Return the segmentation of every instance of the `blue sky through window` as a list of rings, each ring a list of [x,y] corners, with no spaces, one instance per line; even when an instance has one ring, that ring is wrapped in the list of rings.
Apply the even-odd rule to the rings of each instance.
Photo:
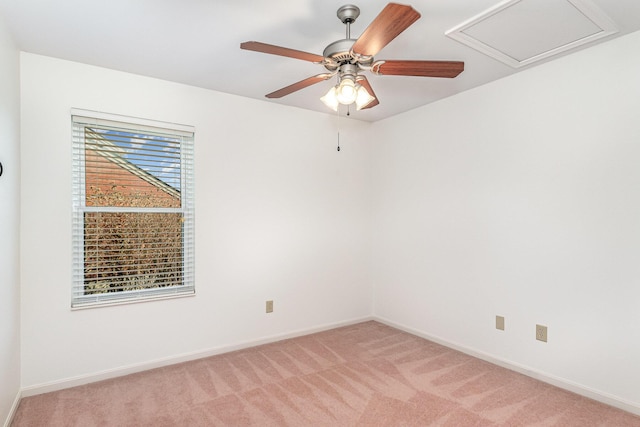
[[[149,133],[131,132],[113,129],[94,129],[92,129],[118,148],[118,155],[140,169],[177,190],[180,191],[181,163],[180,149],[182,141],[180,137]]]

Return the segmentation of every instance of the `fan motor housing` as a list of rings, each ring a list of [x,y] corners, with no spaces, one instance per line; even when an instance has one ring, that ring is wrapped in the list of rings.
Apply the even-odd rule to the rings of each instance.
[[[352,39],[342,39],[334,42],[330,44],[324,49],[323,54],[324,58],[329,58],[339,63],[344,63],[349,62],[353,59],[350,52],[352,47],[356,40]]]
[[[344,64],[356,64],[360,67],[366,68],[370,66],[374,58],[356,57],[352,54],[351,49],[356,40],[354,39],[341,39],[330,44],[323,50],[323,56],[326,60],[324,64],[325,68],[331,71],[334,71]]]

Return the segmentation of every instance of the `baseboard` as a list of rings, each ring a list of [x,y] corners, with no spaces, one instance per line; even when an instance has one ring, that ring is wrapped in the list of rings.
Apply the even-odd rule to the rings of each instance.
[[[46,383],[25,387],[21,391],[21,396],[26,397],[60,390],[127,375],[148,370],[199,359],[266,344],[315,333],[372,320],[375,320],[370,316],[366,316],[343,321],[327,324],[305,329],[300,329],[256,339],[194,352],[177,355],[151,361],[116,368],[90,374],[73,377]]]
[[[545,373],[511,361],[498,358],[493,355],[470,348],[441,338],[378,316],[372,316],[374,320],[392,327],[428,340],[488,362],[522,374],[557,387],[637,415],[640,415],[640,406],[633,403],[609,394],[595,390],[577,383]]]
[[[18,391],[18,392],[11,407],[7,417],[4,423],[4,427],[8,427],[10,426],[12,422],[20,402],[21,396],[22,396],[20,391]]]

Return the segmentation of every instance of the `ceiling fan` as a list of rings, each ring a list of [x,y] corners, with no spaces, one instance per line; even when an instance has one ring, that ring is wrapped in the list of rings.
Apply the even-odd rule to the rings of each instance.
[[[393,3],[389,3],[370,24],[358,39],[352,39],[350,35],[350,26],[359,16],[360,10],[357,6],[349,4],[341,7],[337,10],[337,16],[346,26],[346,38],[338,40],[328,45],[324,50],[322,56],[298,50],[252,41],[241,43],[241,49],[260,52],[303,60],[323,65],[328,72],[310,77],[265,95],[269,98],[280,98],[312,85],[329,79],[337,75],[339,83],[320,99],[336,112],[339,104],[348,105],[355,103],[358,110],[376,106],[380,103],[363,72],[367,71],[377,75],[415,76],[430,77],[454,78],[464,70],[464,62],[456,61],[398,60],[375,60],[374,56],[383,48],[418,19],[422,16],[410,6]]]

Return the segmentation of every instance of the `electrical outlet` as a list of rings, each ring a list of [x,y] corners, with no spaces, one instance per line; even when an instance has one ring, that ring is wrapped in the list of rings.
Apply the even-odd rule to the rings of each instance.
[[[273,300],[270,300],[266,301],[266,313],[272,313],[273,311]]]
[[[496,329],[501,330],[505,330],[505,320],[503,316],[500,316],[496,315]]]
[[[536,339],[540,341],[547,342],[547,326],[545,326],[537,324],[536,327]]]

